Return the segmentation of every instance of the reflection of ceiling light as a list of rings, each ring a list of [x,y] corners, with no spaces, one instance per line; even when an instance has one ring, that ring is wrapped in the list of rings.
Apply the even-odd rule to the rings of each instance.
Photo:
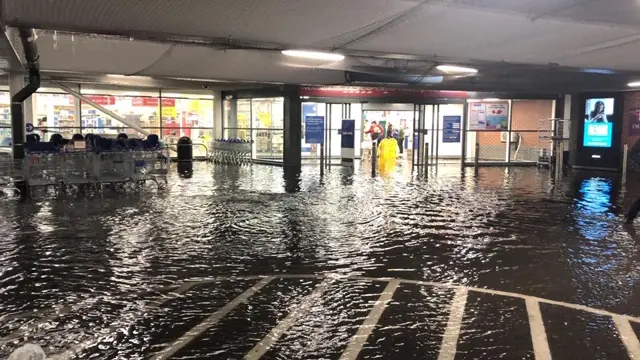
[[[438,64],[437,69],[448,74],[474,74],[478,72],[478,70],[474,68],[463,67],[459,66],[451,65],[439,65]]]
[[[314,51],[296,50],[283,50],[282,53],[287,56],[303,58],[319,60],[336,61],[342,61],[345,57],[344,55],[336,53],[318,52]]]
[[[634,81],[636,82],[631,82],[627,84],[630,87],[640,87],[640,81]]]

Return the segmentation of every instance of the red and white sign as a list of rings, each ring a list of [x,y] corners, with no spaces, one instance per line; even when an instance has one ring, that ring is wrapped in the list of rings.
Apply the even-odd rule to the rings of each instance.
[[[136,97],[132,99],[132,105],[135,106],[158,107],[160,102],[158,98],[146,97]],[[162,98],[162,107],[175,107],[176,103],[176,99],[170,99]]]
[[[109,96],[91,95],[86,95],[85,97],[91,101],[99,105],[115,105],[117,99],[113,96]]]
[[[447,91],[429,90],[415,89],[395,88],[373,87],[328,86],[309,86],[300,88],[300,96],[317,97],[343,97],[366,98],[382,98],[386,97],[395,98],[420,99],[433,99],[438,98],[443,99],[447,98],[464,99],[468,97],[468,93],[463,91]]]

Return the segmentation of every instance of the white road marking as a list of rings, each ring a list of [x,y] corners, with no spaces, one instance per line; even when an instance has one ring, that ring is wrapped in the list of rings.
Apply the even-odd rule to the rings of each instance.
[[[329,279],[325,279],[320,285],[288,314],[288,316],[282,320],[259,342],[247,354],[244,358],[246,360],[256,360],[261,358],[280,338],[285,332],[291,328],[300,317],[308,312],[309,310],[323,295],[327,291],[333,280]]]
[[[528,298],[525,301],[528,315],[533,348],[536,360],[550,360],[552,359],[544,325],[539,305],[539,302],[534,299]]]
[[[464,286],[457,289],[451,304],[448,322],[445,331],[440,349],[438,360],[453,360],[455,357],[457,349],[457,344],[461,328],[463,316],[468,294],[468,290]]]
[[[151,360],[165,360],[170,358],[185,346],[205,332],[205,331],[218,322],[235,308],[249,299],[253,295],[275,278],[272,277],[266,277],[231,301],[211,315],[199,324],[194,327],[166,348],[152,357]]]
[[[361,325],[357,333],[351,340],[346,349],[341,356],[339,360],[356,360],[363,347],[379,320],[387,305],[391,300],[400,283],[398,280],[390,280],[388,284],[363,323]]]
[[[631,360],[640,360],[640,342],[635,334],[635,333],[628,320],[620,316],[614,316],[613,319],[622,340],[627,350]]]

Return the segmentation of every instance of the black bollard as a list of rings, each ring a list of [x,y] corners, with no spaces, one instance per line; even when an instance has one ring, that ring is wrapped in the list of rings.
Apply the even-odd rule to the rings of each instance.
[[[177,166],[178,172],[181,177],[190,178],[193,174],[193,155],[192,142],[190,138],[185,135],[178,140],[177,145],[177,154],[178,162]]]

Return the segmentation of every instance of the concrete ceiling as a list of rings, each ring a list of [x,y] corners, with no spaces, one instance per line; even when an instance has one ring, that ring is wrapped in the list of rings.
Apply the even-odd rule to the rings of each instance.
[[[38,28],[42,68],[51,72],[77,72],[95,74],[115,74],[237,82],[242,81],[307,84],[392,83],[444,89],[544,91],[609,90],[624,89],[627,82],[640,79],[640,1],[634,0],[247,0],[240,1],[204,0],[4,0],[2,4],[2,22],[9,26]],[[282,56],[279,49],[306,48],[345,53],[348,59],[338,63],[296,60]],[[469,65],[480,69],[479,75],[468,77],[444,76],[433,67],[442,63]]]

